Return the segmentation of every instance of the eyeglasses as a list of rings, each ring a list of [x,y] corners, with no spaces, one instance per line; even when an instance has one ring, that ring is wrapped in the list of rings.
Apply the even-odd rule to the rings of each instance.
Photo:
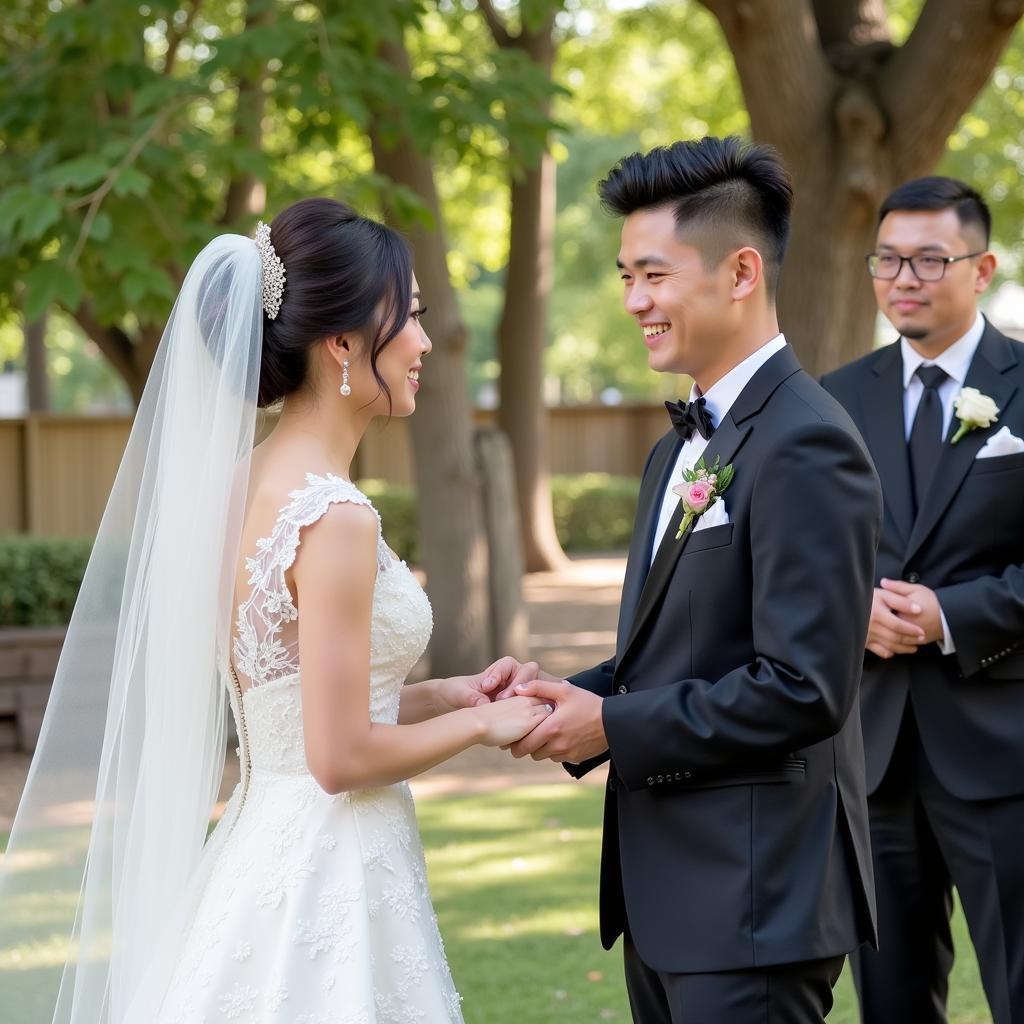
[[[956,256],[916,255],[907,257],[889,253],[873,253],[865,256],[868,272],[873,278],[884,280],[894,280],[900,275],[904,262],[908,263],[915,276],[922,282],[934,282],[942,279],[949,264],[982,255],[983,251]]]

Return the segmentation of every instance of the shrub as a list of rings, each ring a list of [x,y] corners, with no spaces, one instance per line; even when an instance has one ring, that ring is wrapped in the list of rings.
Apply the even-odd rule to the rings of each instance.
[[[566,552],[578,552],[623,549],[629,544],[640,480],[601,473],[552,476],[553,510],[557,534]],[[386,540],[398,555],[410,562],[417,562],[419,555],[419,546],[415,491],[411,488],[393,486],[382,480],[361,480],[359,486],[374,503],[383,521]]]
[[[555,527],[560,541],[567,552],[577,552],[624,549],[628,547],[633,525],[639,489],[639,479],[614,476],[606,473],[552,476],[552,496]]]
[[[21,535],[2,535],[0,539],[0,626],[49,626],[67,624],[85,571],[92,544],[91,540],[40,537]]]
[[[358,482],[359,487],[373,503],[381,518],[386,542],[399,557],[411,563],[418,562],[420,554],[416,496],[414,488],[392,485],[381,479],[365,479]]]
[[[92,541],[4,534],[0,539],[0,626],[39,626],[67,624],[86,568]],[[556,476],[552,478],[553,511],[558,537],[567,552],[578,552],[623,549],[628,546],[640,481],[598,473]],[[398,556],[413,564],[419,561],[420,552],[415,489],[392,485],[369,478],[358,484],[375,505],[383,521],[385,539]]]

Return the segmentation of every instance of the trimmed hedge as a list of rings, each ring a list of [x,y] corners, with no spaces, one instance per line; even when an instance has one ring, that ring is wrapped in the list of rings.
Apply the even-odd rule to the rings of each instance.
[[[563,548],[568,552],[607,551],[627,548],[631,537],[639,490],[640,479],[614,476],[604,473],[552,476],[552,502],[556,531]]]
[[[91,541],[16,535],[0,535],[0,627],[63,625],[69,619],[91,550]],[[639,487],[638,479],[593,473],[552,477],[553,510],[557,534],[566,552],[580,552],[623,549],[628,546]],[[409,487],[392,486],[381,480],[360,480],[359,486],[373,502],[383,521],[386,541],[400,557],[415,565],[420,553],[415,490]]]
[[[416,498],[414,488],[392,485],[381,479],[364,479],[357,482],[360,489],[369,497],[380,516],[386,542],[399,557],[412,564],[418,563],[420,553]]]
[[[39,537],[22,535],[1,535],[0,540],[0,626],[42,626],[63,625],[68,622],[85,570],[92,545],[90,540]]]
[[[551,481],[553,513],[558,537],[566,552],[585,552],[624,549],[629,545],[639,488],[639,480],[602,473],[554,475]],[[414,564],[420,558],[415,491],[411,488],[392,486],[377,478],[359,481],[360,487],[374,503],[381,517],[387,542],[399,556]]]

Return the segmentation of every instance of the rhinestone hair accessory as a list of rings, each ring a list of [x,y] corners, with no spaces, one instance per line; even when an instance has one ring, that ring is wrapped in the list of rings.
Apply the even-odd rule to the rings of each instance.
[[[281,305],[286,279],[285,267],[276,252],[270,238],[270,226],[261,221],[256,225],[255,242],[260,254],[262,266],[262,303],[266,316],[271,320],[276,319]]]

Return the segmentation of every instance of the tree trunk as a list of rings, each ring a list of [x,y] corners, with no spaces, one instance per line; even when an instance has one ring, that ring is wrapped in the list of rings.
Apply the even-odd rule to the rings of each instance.
[[[406,131],[389,136],[381,125],[395,113],[391,110],[376,118],[370,136],[377,171],[414,192],[429,210],[434,222],[430,229],[417,222],[407,233],[414,252],[418,282],[430,311],[429,331],[434,349],[425,361],[412,436],[416,467],[421,545],[429,592],[435,611],[435,627],[431,647],[431,672],[443,676],[480,670],[490,661],[490,615],[488,581],[488,546],[484,527],[482,490],[475,469],[471,410],[465,371],[467,333],[447,270],[447,246],[430,158],[417,150]],[[401,43],[384,43],[380,55],[406,78],[411,77],[408,55]]]
[[[498,341],[501,368],[498,422],[510,440],[513,453],[521,535],[526,570],[530,572],[554,569],[567,562],[555,532],[548,464],[547,413],[543,390],[543,356],[547,338],[548,307],[552,278],[554,216],[555,210],[555,167],[552,155],[545,151],[538,166],[529,168],[519,181],[511,182],[511,231],[508,271]]]
[[[476,431],[474,439],[479,473],[484,486],[484,509],[490,558],[491,656],[511,655],[522,661],[529,658],[529,641],[527,611],[522,600],[521,581],[524,569],[516,513],[516,489],[512,453],[507,436],[497,427],[488,427]]]
[[[135,340],[118,326],[101,324],[88,302],[83,302],[72,313],[73,317],[85,333],[98,347],[127,385],[133,401],[137,405],[141,397],[162,329],[150,328],[140,332],[139,339]]]
[[[878,206],[895,183],[887,169],[889,155],[879,137],[883,130],[878,114],[857,86],[838,101],[828,124],[822,125],[822,136],[808,140],[806,149],[787,160],[796,183],[789,250],[781,277],[778,301],[780,324],[808,372],[816,376],[869,351],[874,333],[876,308],[863,257],[873,249]]]
[[[807,370],[817,376],[870,350],[876,313],[863,257],[874,247],[877,210],[887,194],[904,180],[932,173],[957,122],[984,85],[1024,10],[1024,0],[926,0],[908,40],[898,48],[889,39],[883,0],[701,0],[718,19],[734,56],[756,140],[777,146],[793,174],[796,193],[790,243],[779,291],[779,322]]]
[[[510,249],[503,308],[498,331],[498,346],[501,369],[498,422],[512,445],[523,552],[527,572],[556,569],[567,562],[558,540],[554,524],[548,464],[547,413],[543,390],[543,359],[548,329],[548,311],[553,275],[556,192],[554,160],[546,145],[538,157],[523,168],[510,170]],[[524,26],[517,35],[510,35],[491,5],[484,5],[497,45],[523,51],[550,82],[554,65],[554,11],[550,11],[534,31]],[[545,121],[550,118],[550,104],[546,99],[538,104],[537,116]]]
[[[47,412],[50,408],[50,393],[45,345],[46,317],[45,313],[34,322],[25,326],[24,334],[26,358],[27,400],[29,413]]]

